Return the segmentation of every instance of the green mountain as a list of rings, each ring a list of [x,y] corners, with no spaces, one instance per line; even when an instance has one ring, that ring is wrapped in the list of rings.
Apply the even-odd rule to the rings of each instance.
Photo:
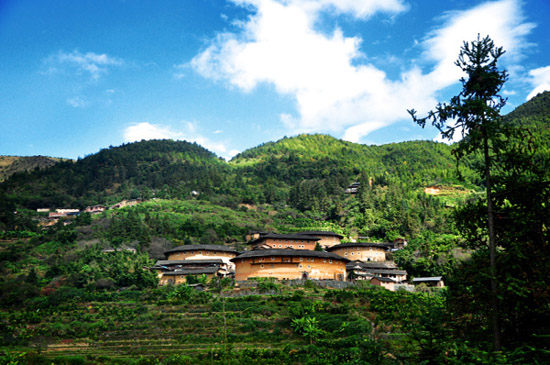
[[[537,95],[527,102],[519,106],[510,113],[506,115],[506,120],[517,120],[529,118],[550,120],[550,91],[546,91]]]
[[[318,178],[342,178],[342,184],[346,184],[363,174],[370,178],[389,175],[407,184],[427,185],[454,178],[453,170],[456,164],[452,152],[452,147],[445,144],[428,141],[414,141],[375,146],[370,146],[343,141],[326,135],[301,135],[291,138],[285,138],[276,142],[270,142],[243,152],[230,161],[231,164],[242,169],[247,175],[262,179],[275,177],[291,184],[305,179]]]
[[[152,191],[157,191],[162,198],[169,191],[174,197],[183,198],[192,190],[209,192],[222,183],[224,173],[229,169],[226,163],[199,145],[186,142],[165,140],[161,141],[154,140],[129,144],[102,150],[96,154],[91,155],[77,161],[63,161],[47,169],[14,174],[0,186],[0,191],[16,200],[18,204],[28,208],[74,206],[81,207],[89,204],[108,203],[123,198],[152,197]]]

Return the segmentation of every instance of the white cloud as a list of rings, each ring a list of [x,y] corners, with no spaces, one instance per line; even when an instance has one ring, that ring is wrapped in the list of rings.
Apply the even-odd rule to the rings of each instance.
[[[47,73],[71,72],[75,72],[78,74],[87,74],[91,80],[96,81],[103,75],[107,73],[110,67],[120,66],[124,64],[122,60],[116,57],[109,56],[105,54],[97,54],[92,52],[82,53],[76,50],[71,52],[60,51],[57,53],[50,56],[43,60],[43,64],[47,67]]]
[[[367,63],[360,49],[363,39],[358,36],[348,37],[337,26],[330,32],[318,31],[321,14],[345,13],[359,19],[366,20],[378,11],[395,15],[408,9],[402,0],[389,1],[327,0],[233,0],[237,4],[253,11],[247,20],[240,23],[240,32],[218,34],[204,50],[193,58],[190,64],[195,71],[207,78],[226,81],[234,87],[249,93],[261,83],[272,84],[279,93],[290,95],[296,100],[297,115],[281,114],[281,120],[291,133],[318,131],[342,133],[346,139],[357,141],[372,131],[410,117],[405,109],[413,107],[421,112],[434,108],[437,92],[457,82],[461,72],[454,64],[463,40],[474,40],[478,33],[491,35],[497,45],[509,50],[506,56],[510,62],[519,59],[526,45],[525,37],[534,26],[528,22],[524,24],[519,1],[505,0],[488,2],[466,11],[446,13],[441,26],[433,30],[420,44],[424,51],[422,63],[432,65],[432,70],[426,74],[416,65],[404,71],[398,80],[389,79],[384,70]]]
[[[502,47],[507,51],[503,59],[512,65],[523,57],[523,51],[532,45],[526,42],[525,37],[536,26],[532,23],[524,23],[520,4],[518,0],[489,1],[469,10],[448,12],[442,19],[446,21],[443,26],[432,31],[423,42],[424,56],[427,60],[435,61],[436,65],[434,69],[428,76],[430,84],[436,91],[452,84],[461,76],[461,71],[454,63],[457,58],[458,52],[464,41],[476,40],[478,34],[483,38],[488,34],[498,47]]]
[[[89,104],[87,101],[82,98],[78,96],[75,97],[71,98],[70,98],[66,100],[67,104],[73,107],[78,108],[86,108]]]
[[[233,150],[229,151],[223,142],[214,141],[196,132],[198,128],[195,122],[184,121],[182,124],[182,130],[176,130],[169,126],[158,124],[153,124],[146,122],[135,123],[127,127],[123,132],[123,137],[125,142],[132,142],[144,140],[159,139],[185,140],[189,142],[194,142],[224,158],[228,159],[240,152]]]
[[[169,127],[156,124],[152,124],[147,122],[143,122],[134,124],[126,128],[124,132],[124,142],[133,142],[142,140],[161,139],[173,139],[175,140],[183,138],[183,134],[179,132],[173,130]]]
[[[529,100],[533,97],[542,92],[550,90],[550,66],[546,66],[529,71],[529,77],[530,75],[529,81],[534,88],[531,92],[526,99]]]

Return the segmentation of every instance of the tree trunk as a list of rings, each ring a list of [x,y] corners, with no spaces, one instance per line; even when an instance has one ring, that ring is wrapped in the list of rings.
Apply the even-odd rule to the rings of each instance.
[[[485,167],[486,189],[487,202],[488,220],[489,242],[490,270],[490,286],[491,320],[491,325],[493,333],[493,351],[501,351],[500,330],[498,308],[498,306],[496,272],[496,246],[495,239],[494,216],[492,196],[491,173],[491,161],[489,153],[488,138],[484,131],[484,153]]]

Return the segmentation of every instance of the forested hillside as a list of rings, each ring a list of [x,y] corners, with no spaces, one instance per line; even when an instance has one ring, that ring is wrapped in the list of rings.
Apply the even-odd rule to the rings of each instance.
[[[449,231],[446,221],[450,210],[445,207],[449,202],[425,194],[422,189],[428,185],[444,185],[458,184],[464,191],[453,198],[459,201],[471,191],[482,188],[472,183],[475,179],[459,181],[450,146],[438,143],[421,141],[379,146],[365,146],[342,141],[325,135],[302,135],[292,138],[288,138],[247,151],[227,163],[201,147],[187,142],[161,141],[145,141],[104,150],[75,162],[62,162],[49,169],[18,173],[0,186],[0,193],[6,197],[4,203],[29,209],[69,207],[82,209],[88,205],[101,204],[110,205],[122,199],[195,199],[233,209],[243,205],[277,213],[274,217],[291,216],[299,220],[314,221],[352,237],[368,236],[382,240],[392,239],[399,235],[411,237],[416,235],[426,228],[432,228],[439,232]],[[184,234],[181,240],[202,241],[206,232],[194,230],[194,234]],[[363,184],[358,194],[346,194],[345,189],[355,180]],[[235,235],[216,234],[215,239],[219,243],[240,238]],[[148,226],[151,232],[165,232],[159,227],[160,221],[151,219]],[[248,226],[263,230],[265,224],[252,222]],[[468,167],[462,169],[466,176],[474,176]]]
[[[145,141],[104,149],[97,153],[75,161],[64,161],[48,169],[15,174],[2,185],[1,190],[22,206],[29,208],[74,206],[82,208],[87,205],[113,202],[119,199],[141,197],[147,199],[154,196],[163,197],[167,195],[171,197],[185,199],[193,189],[207,193],[217,191],[229,169],[227,165],[213,154],[200,146],[186,142],[165,141]]]

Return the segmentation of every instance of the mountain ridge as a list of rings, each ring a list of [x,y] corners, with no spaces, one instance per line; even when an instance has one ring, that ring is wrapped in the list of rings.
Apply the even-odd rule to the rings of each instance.
[[[130,143],[104,149],[76,161],[62,160],[47,168],[15,173],[0,185],[0,192],[15,199],[22,205],[28,207],[74,205],[83,206],[87,204],[108,203],[119,198],[152,197],[188,199],[191,192],[199,192],[204,196],[222,196],[235,202],[248,204],[281,202],[289,204],[299,189],[321,189],[331,196],[342,191],[353,181],[362,179],[366,182],[378,181],[382,184],[400,184],[412,189],[439,184],[462,184],[483,187],[475,172],[472,158],[461,161],[461,170],[464,181],[459,181],[452,146],[432,141],[407,141],[382,145],[365,145],[342,140],[325,134],[303,134],[266,143],[244,151],[229,161],[224,160],[200,145],[184,141],[153,140]],[[508,120],[534,120],[535,125],[544,127],[543,134],[547,133],[547,117],[550,113],[550,92],[544,92],[507,115]]]

